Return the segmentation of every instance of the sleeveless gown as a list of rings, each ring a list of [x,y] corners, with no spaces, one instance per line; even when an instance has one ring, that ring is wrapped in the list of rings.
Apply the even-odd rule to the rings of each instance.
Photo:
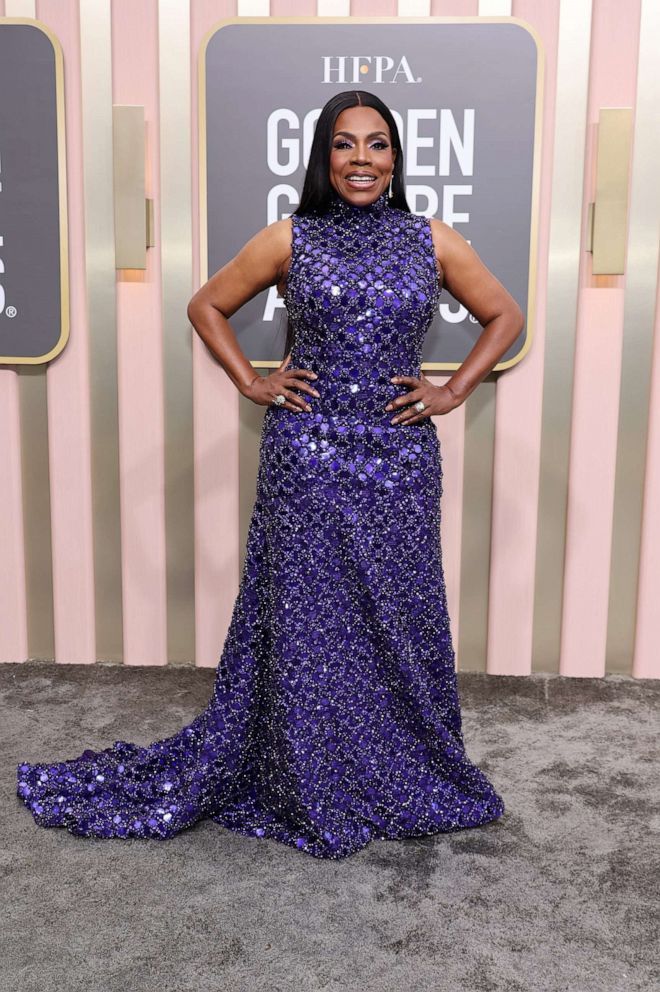
[[[289,367],[313,369],[320,398],[309,397],[311,412],[268,406],[263,421],[256,492],[240,585],[209,703],[189,724],[171,736],[143,746],[117,739],[110,747],[58,762],[20,763],[17,767],[17,794],[40,827],[63,827],[77,836],[167,839],[204,817],[243,835],[274,839],[318,858],[341,859],[376,839],[396,839],[476,827],[500,817],[505,805],[484,773],[467,756],[463,738],[440,544],[441,453],[435,426],[429,417],[413,425],[394,424],[384,405],[409,388],[389,382],[394,374],[419,376],[424,338],[436,311],[441,290],[429,223],[422,217],[390,206],[385,193],[368,206],[353,206],[334,193],[326,214],[292,215],[292,252],[284,301],[295,332]]]

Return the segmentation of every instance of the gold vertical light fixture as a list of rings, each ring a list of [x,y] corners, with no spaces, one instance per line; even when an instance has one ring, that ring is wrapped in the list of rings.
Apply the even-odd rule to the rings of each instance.
[[[598,124],[595,199],[589,206],[587,230],[587,250],[593,254],[592,271],[593,275],[609,275],[624,274],[625,267],[628,220],[628,196],[630,172],[630,158],[633,129],[632,108],[608,108],[600,110]]]
[[[145,115],[143,105],[113,105],[113,174],[115,253],[115,268],[120,269],[146,269],[146,248],[153,245],[153,201],[145,197]]]

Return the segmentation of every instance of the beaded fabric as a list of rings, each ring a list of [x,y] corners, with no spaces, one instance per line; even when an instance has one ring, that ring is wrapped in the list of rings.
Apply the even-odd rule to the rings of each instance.
[[[243,835],[274,839],[317,858],[342,859],[375,839],[396,839],[476,827],[500,817],[505,803],[465,752],[440,544],[441,453],[435,426],[429,417],[410,425],[394,424],[384,405],[409,389],[389,382],[394,374],[419,376],[423,341],[437,308],[440,286],[429,223],[424,218],[390,206],[385,192],[371,204],[357,207],[335,194],[326,213],[292,216],[292,252],[284,302],[296,332],[289,367],[312,369],[320,399],[306,395],[312,412],[269,406],[263,419],[256,493],[240,585],[209,703],[189,724],[171,736],[144,746],[117,739],[111,747],[59,762],[19,763],[16,792],[41,827],[63,827],[76,836],[167,839],[204,817]]]

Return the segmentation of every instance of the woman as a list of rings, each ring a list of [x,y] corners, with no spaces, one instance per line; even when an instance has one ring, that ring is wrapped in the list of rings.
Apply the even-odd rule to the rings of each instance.
[[[193,296],[187,312],[197,331],[243,395],[267,408],[262,428],[258,479],[241,582],[209,704],[191,723],[172,736],[143,747],[119,740],[110,747],[55,764],[19,764],[17,793],[40,826],[63,826],[76,836],[168,838],[205,816],[241,834],[275,839],[319,858],[344,858],[374,839],[392,839],[477,826],[499,818],[505,805],[486,777],[468,758],[464,746],[440,546],[441,457],[433,417],[457,407],[491,369],[522,329],[522,311],[462,237],[438,220],[413,216],[404,198],[402,149],[392,113],[375,95],[344,91],[325,104],[316,128],[301,203],[291,218],[273,223],[257,234]],[[485,328],[469,357],[444,386],[434,386],[419,372],[423,340],[438,306],[441,280]],[[257,374],[239,347],[228,318],[257,293],[274,284],[283,293],[290,323],[282,366],[264,378]]]

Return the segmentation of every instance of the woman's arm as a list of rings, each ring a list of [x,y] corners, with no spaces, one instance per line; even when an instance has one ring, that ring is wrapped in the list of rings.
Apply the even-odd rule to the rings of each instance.
[[[247,395],[251,384],[261,377],[243,353],[228,319],[247,302],[267,287],[278,284],[291,252],[291,219],[284,219],[273,223],[256,233],[233,258],[215,273],[192,297],[187,308],[187,315],[194,328],[241,393]]]
[[[432,217],[430,224],[437,258],[444,276],[443,285],[478,321],[483,330],[469,354],[445,385],[461,403],[477,387],[515,340],[524,326],[524,314],[517,302],[481,260],[476,252],[462,236],[442,221]]]

